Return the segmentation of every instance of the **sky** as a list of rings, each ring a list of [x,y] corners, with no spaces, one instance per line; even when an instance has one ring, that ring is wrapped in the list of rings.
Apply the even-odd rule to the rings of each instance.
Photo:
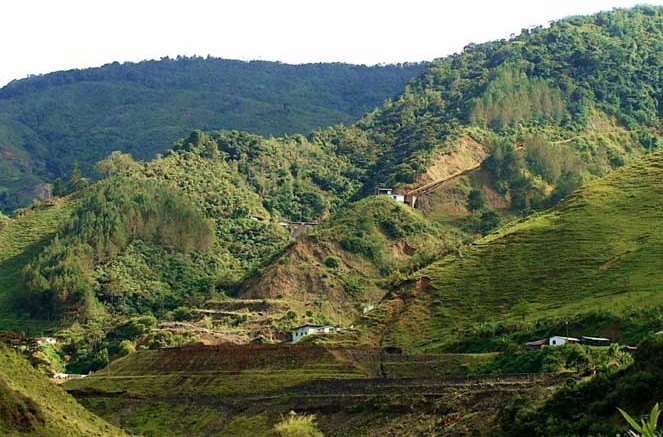
[[[626,0],[299,0],[57,0],[3,0],[0,5],[0,87],[14,79],[66,69],[93,67],[112,62],[138,61],[178,55],[214,56],[231,59],[280,61],[285,63],[344,62],[367,65],[430,60],[460,51],[468,44],[503,38],[527,28],[572,15],[587,14],[616,7],[628,7],[642,2]],[[663,4],[663,0],[648,0],[646,4]]]

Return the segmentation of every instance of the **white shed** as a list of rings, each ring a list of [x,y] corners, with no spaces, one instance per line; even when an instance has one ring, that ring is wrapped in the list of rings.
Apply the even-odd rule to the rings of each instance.
[[[563,345],[567,343],[579,343],[580,340],[576,338],[571,337],[559,336],[553,336],[549,338],[549,343],[548,341],[549,346],[559,346]]]
[[[340,328],[334,326],[310,324],[306,324],[295,328],[291,331],[292,339],[292,343],[296,343],[306,336],[314,334],[325,334],[336,333],[340,331]]]
[[[396,194],[392,188],[377,188],[376,191],[376,195],[385,195],[400,203],[405,203],[405,197],[404,195]]]

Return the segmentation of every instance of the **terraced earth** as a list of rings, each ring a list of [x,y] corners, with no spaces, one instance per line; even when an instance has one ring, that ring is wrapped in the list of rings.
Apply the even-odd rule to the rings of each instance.
[[[273,424],[290,411],[316,415],[320,427],[327,436],[432,435],[428,432],[454,432],[476,435],[491,435],[505,400],[519,396],[531,399],[546,397],[552,386],[568,377],[564,375],[467,376],[461,373],[493,356],[449,355],[410,356],[386,353],[378,349],[333,347],[311,344],[292,345],[234,345],[200,346],[138,352],[114,362],[110,367],[87,378],[68,382],[65,387],[88,408],[115,424],[144,435],[173,435],[270,436]]]

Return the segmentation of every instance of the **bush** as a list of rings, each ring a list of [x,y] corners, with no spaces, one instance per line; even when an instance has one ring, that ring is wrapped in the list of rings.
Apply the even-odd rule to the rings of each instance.
[[[172,312],[173,316],[174,321],[188,321],[192,319],[193,315],[191,309],[187,307],[182,306],[177,308]]]
[[[341,264],[342,263],[341,259],[335,256],[330,256],[325,258],[323,262],[325,266],[329,268],[334,269],[338,268]]]
[[[469,211],[478,211],[482,209],[486,206],[486,200],[483,192],[479,189],[474,189],[469,192],[467,203]]]
[[[323,433],[319,431],[315,422],[315,415],[299,415],[292,411],[287,415],[288,416],[274,426],[273,430],[279,437],[323,437]]]
[[[133,342],[129,340],[125,340],[121,341],[119,346],[120,350],[120,354],[121,356],[125,356],[135,352],[136,350],[135,346]]]

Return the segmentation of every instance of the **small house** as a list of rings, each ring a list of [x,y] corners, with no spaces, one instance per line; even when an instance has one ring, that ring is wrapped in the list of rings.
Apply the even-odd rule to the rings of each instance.
[[[45,344],[54,345],[57,343],[57,339],[53,337],[39,337],[37,340],[37,344],[41,346],[42,345],[47,345]]]
[[[578,338],[561,336],[553,336],[549,338],[548,345],[551,346],[560,346],[569,343],[579,343],[580,341]]]
[[[395,194],[392,188],[377,188],[376,191],[376,195],[385,195],[392,198],[394,200],[401,203],[405,203],[405,195]]]
[[[306,336],[316,334],[328,334],[340,332],[340,328],[334,326],[326,325],[307,324],[309,323],[295,328],[291,332],[292,338],[291,342],[296,343]]]
[[[607,338],[599,337],[586,336],[582,336],[581,339],[581,343],[586,345],[593,346],[608,346],[611,344],[611,340]]]
[[[76,374],[58,373],[54,373],[52,377],[52,379],[56,380],[65,381],[69,381],[69,380],[85,378],[88,375],[82,374]]]

